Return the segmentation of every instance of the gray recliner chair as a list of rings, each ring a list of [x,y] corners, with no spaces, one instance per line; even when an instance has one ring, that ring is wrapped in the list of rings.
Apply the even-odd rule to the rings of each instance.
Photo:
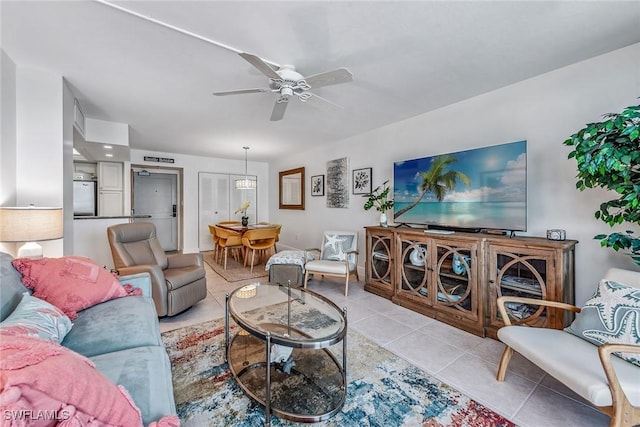
[[[182,312],[206,297],[206,284],[205,271],[201,254],[182,254],[166,255],[157,238],[155,224],[143,222],[131,223],[114,225],[107,228],[107,234],[115,267],[121,276],[144,272],[150,273],[152,285],[152,297],[154,301],[158,316],[172,316]]]

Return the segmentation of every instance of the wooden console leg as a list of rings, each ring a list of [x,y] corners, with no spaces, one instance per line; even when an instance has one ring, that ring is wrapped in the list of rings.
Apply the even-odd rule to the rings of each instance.
[[[505,376],[508,365],[513,354],[513,350],[510,346],[506,346],[501,358],[498,370],[497,377],[497,381],[504,381]]]

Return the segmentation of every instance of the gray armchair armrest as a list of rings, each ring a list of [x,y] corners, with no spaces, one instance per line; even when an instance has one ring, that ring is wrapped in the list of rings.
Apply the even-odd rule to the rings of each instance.
[[[168,268],[177,268],[197,265],[198,266],[203,266],[203,262],[202,255],[197,253],[192,253],[190,254],[175,254],[167,256]]]

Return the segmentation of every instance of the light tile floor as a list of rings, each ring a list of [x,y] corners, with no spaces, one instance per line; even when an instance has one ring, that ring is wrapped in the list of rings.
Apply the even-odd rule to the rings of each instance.
[[[350,282],[348,298],[343,295],[344,287],[342,280],[334,280],[328,277],[323,280],[310,281],[309,288],[322,294],[334,301],[338,306],[347,308],[349,328],[363,335],[422,369],[443,382],[450,385],[521,426],[526,427],[609,426],[610,419],[556,380],[517,354],[512,359],[505,381],[501,383],[495,380],[499,360],[504,347],[502,343],[489,338],[481,338],[394,304],[387,300],[364,290],[362,282]],[[226,293],[252,281],[228,283],[206,264],[208,294],[206,299],[180,315],[160,320],[161,331],[166,331],[223,317]]]

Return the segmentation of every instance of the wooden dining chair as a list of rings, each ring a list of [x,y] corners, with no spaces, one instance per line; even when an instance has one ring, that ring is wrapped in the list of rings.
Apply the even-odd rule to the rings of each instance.
[[[221,227],[216,225],[215,228],[216,235],[219,236],[219,240],[218,244],[222,253],[220,257],[224,256],[224,269],[227,269],[228,253],[230,249],[234,258],[239,261],[238,253],[242,253],[243,246],[242,241],[242,235],[238,232]]]
[[[258,259],[259,263],[262,258],[266,259],[267,252],[270,252],[275,247],[276,235],[277,237],[276,227],[271,227],[269,228],[260,228],[246,231],[242,237],[242,243],[245,249],[244,265],[246,266],[248,258],[248,253],[251,249],[251,271],[252,273],[254,264],[256,251],[258,251]]]

